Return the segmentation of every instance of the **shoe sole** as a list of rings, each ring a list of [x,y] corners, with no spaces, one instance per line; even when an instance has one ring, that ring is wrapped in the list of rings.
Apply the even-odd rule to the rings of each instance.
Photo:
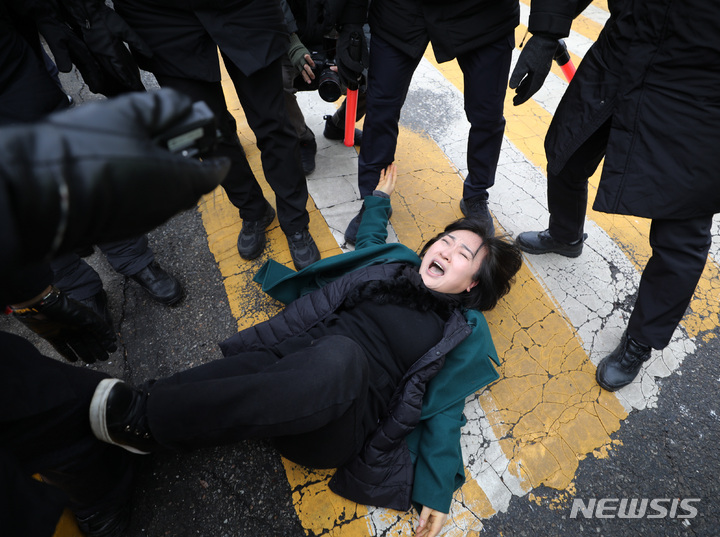
[[[118,446],[130,452],[137,454],[148,454],[149,452],[136,449],[132,447],[115,442],[111,437],[108,431],[106,417],[108,396],[114,386],[122,381],[118,379],[103,379],[96,388],[90,404],[89,414],[91,429],[96,438],[107,443]]]
[[[577,252],[573,252],[561,251],[550,249],[539,249],[525,244],[519,240],[516,240],[515,243],[520,250],[526,253],[536,255],[540,255],[544,254],[553,253],[566,257],[571,258],[575,258],[579,257],[582,253],[583,249],[582,246]],[[583,233],[583,243],[588,237],[587,233]]]

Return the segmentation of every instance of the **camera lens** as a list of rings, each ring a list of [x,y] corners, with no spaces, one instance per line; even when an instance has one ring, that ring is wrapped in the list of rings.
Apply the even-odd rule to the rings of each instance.
[[[339,75],[334,71],[329,68],[325,68],[320,74],[318,86],[318,92],[321,98],[327,102],[334,102],[339,99],[342,94],[342,88],[341,88]]]

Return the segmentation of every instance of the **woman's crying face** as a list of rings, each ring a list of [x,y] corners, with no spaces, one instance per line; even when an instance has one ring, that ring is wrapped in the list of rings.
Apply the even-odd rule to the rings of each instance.
[[[444,235],[428,248],[422,260],[419,272],[426,287],[434,291],[451,294],[457,294],[471,289],[478,283],[472,279],[479,269],[486,254],[481,237],[469,230],[457,230]]]

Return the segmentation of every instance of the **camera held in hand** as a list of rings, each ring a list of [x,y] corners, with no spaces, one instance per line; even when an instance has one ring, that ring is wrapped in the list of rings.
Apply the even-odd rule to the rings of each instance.
[[[155,143],[167,149],[171,152],[190,158],[202,158],[212,153],[216,148],[221,135],[217,128],[214,114],[204,101],[198,101],[193,104],[191,113],[181,121],[154,138]]]
[[[308,85],[300,74],[294,80],[293,87],[299,91],[312,91],[317,90],[321,98],[327,102],[335,102],[345,93],[347,89],[337,72],[330,68],[336,66],[335,58],[336,50],[336,38],[326,37],[323,40],[323,50],[319,52],[315,51],[311,51],[311,56],[316,66],[312,70],[315,76]]]

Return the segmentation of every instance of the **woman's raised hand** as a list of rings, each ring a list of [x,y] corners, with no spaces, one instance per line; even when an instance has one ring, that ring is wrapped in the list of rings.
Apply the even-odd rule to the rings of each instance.
[[[397,180],[397,171],[395,163],[391,163],[388,167],[380,172],[380,178],[375,190],[381,191],[389,195],[391,195],[394,190]]]

